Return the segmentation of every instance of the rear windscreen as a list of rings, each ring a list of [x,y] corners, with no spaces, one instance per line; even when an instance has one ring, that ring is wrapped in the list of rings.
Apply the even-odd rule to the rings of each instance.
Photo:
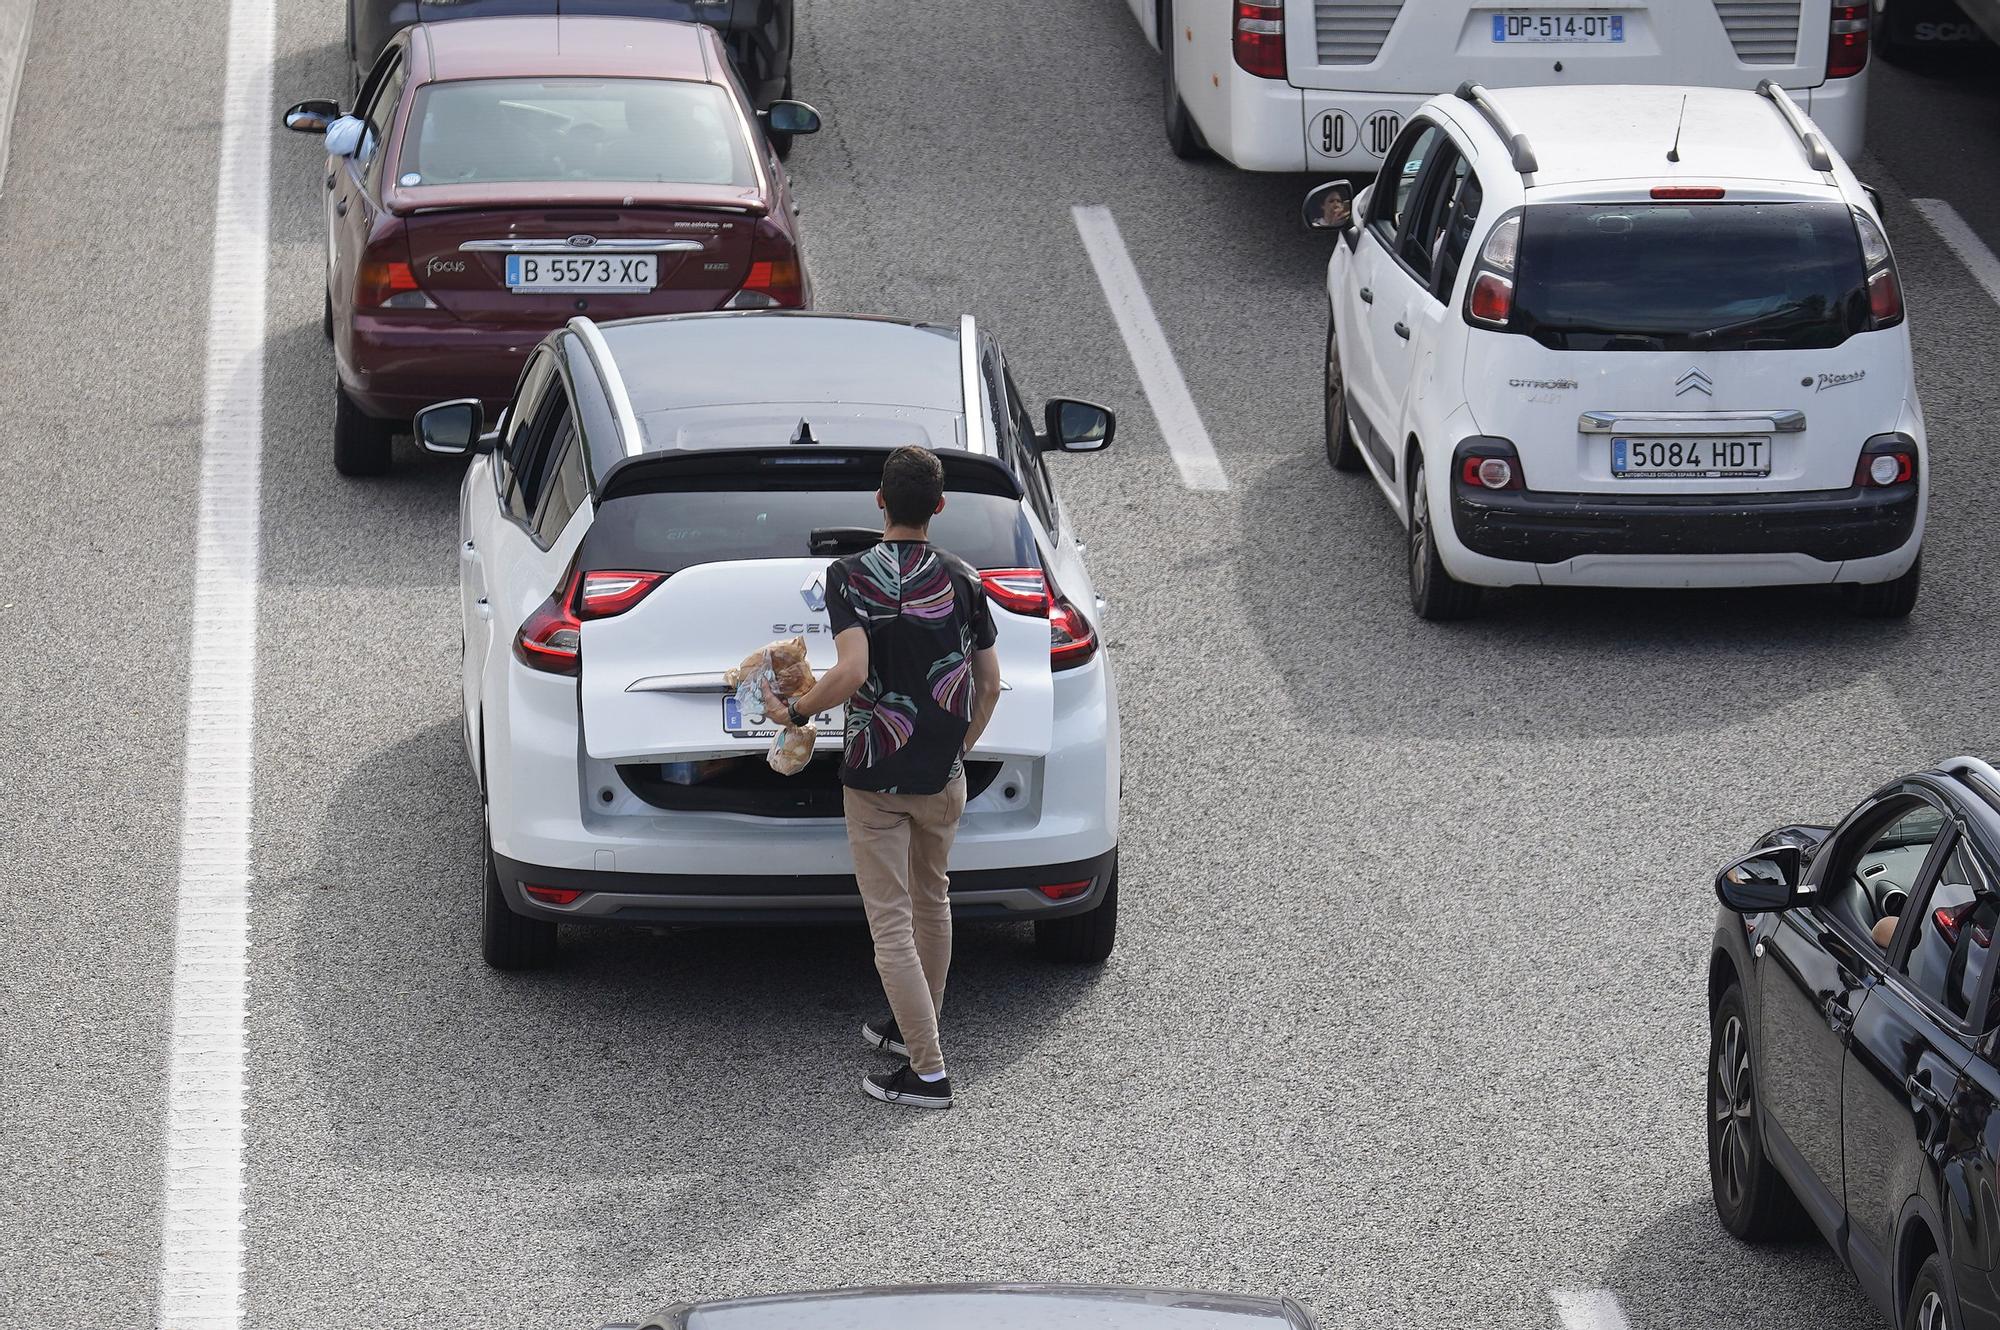
[[[739,114],[725,89],[707,84],[657,79],[470,80],[430,84],[419,90],[396,170],[405,186],[565,181],[627,183],[670,183],[746,187],[756,183]]]
[[[1525,209],[1511,331],[1528,334],[1548,348],[1585,351],[1699,351],[1829,348],[1870,326],[1861,245],[1844,203],[1698,203],[1542,204]]]
[[[852,490],[796,489],[749,491],[723,489],[638,494],[610,499],[598,512],[586,539],[584,558],[586,567],[675,572],[700,563],[816,556],[811,533],[836,528],[881,529],[884,517],[875,500],[875,480]],[[933,519],[930,541],[978,569],[1040,567],[1040,560],[1018,499],[948,490],[944,510]]]

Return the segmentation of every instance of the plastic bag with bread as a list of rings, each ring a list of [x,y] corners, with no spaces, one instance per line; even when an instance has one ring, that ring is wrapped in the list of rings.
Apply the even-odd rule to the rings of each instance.
[[[818,733],[814,725],[791,727],[783,716],[771,717],[765,714],[763,689],[767,682],[779,697],[789,700],[808,692],[818,681],[809,664],[805,639],[800,636],[771,643],[750,654],[738,665],[725,672],[724,682],[734,688],[738,704],[746,724],[777,722],[781,727],[773,739],[766,759],[771,768],[783,775],[793,775],[804,769],[813,755]]]

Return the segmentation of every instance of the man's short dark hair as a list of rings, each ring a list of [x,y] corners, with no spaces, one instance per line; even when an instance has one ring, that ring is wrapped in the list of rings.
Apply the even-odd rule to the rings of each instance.
[[[880,485],[888,521],[895,526],[926,527],[936,512],[943,493],[943,468],[936,454],[927,448],[915,445],[900,447],[891,453],[884,464]]]

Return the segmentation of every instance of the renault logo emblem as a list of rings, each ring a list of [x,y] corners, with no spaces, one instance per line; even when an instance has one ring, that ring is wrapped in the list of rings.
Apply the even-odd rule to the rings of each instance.
[[[1676,397],[1697,391],[1706,396],[1712,397],[1713,380],[1697,368],[1689,371],[1678,380],[1676,386]]]
[[[802,599],[809,610],[815,612],[823,612],[826,607],[824,581],[824,573],[815,573],[801,589]]]
[[[585,234],[569,236],[566,243],[572,249],[586,249],[594,247],[599,241],[596,236]]]

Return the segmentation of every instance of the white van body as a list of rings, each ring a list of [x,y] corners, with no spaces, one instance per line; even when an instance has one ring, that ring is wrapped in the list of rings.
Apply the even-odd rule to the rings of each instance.
[[[1767,78],[1788,89],[1845,158],[1861,152],[1865,119],[1868,4],[1817,0],[1528,0],[1500,5],[1490,0],[1268,0],[1246,7],[1233,0],[1127,0],[1148,36],[1172,63],[1164,72],[1167,98],[1179,97],[1205,145],[1236,166],[1248,170],[1372,175],[1407,118],[1427,99],[1470,81],[1493,87],[1598,84],[1693,85],[1753,89]],[[1284,78],[1260,77],[1240,67],[1233,44],[1238,23],[1282,26]],[[1829,78],[1829,54],[1837,52],[1859,72]],[[1251,10],[1273,17],[1246,20]]]

